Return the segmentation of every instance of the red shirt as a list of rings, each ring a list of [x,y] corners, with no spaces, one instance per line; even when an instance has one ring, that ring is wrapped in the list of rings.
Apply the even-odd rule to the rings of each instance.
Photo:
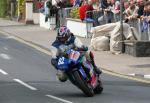
[[[86,15],[86,13],[87,5],[82,5],[79,10],[80,19],[83,21],[85,19]]]
[[[44,4],[41,2],[37,2],[36,6],[38,9],[42,8]]]

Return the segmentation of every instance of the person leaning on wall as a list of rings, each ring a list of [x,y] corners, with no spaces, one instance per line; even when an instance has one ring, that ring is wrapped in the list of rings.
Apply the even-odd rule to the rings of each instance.
[[[136,0],[129,0],[129,6],[125,11],[125,22],[132,21],[130,20],[137,19],[138,15],[138,11],[139,7],[137,6],[136,5]]]
[[[147,1],[144,5],[144,11],[142,17],[141,15],[141,20],[145,20],[144,19],[148,22],[150,23],[150,1]]]

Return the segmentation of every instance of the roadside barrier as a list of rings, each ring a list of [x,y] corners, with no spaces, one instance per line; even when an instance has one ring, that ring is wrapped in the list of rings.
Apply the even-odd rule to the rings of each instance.
[[[140,40],[143,41],[150,41],[150,30],[149,32],[150,28],[149,30],[150,25],[150,23],[149,25],[146,21],[146,23],[143,21],[139,19],[134,20],[130,21],[129,25],[130,23],[130,26],[135,27],[138,32],[139,36],[140,36]]]
[[[148,26],[148,30],[149,42],[150,40],[150,23]]]

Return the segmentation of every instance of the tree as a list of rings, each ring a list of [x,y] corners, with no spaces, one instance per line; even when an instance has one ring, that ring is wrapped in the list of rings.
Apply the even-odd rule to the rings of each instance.
[[[7,0],[0,0],[0,17],[5,17],[7,14]]]
[[[19,13],[23,13],[25,8],[25,4],[24,6],[25,3],[25,0],[18,0]]]

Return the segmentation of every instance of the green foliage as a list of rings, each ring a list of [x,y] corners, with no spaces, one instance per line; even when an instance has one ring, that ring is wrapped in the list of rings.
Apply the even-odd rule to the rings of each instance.
[[[79,7],[76,7],[72,9],[70,13],[70,17],[75,19],[79,19]]]
[[[0,0],[0,17],[5,17],[7,12],[7,0]]]
[[[25,8],[25,0],[18,0],[18,6],[19,14],[24,12]]]

